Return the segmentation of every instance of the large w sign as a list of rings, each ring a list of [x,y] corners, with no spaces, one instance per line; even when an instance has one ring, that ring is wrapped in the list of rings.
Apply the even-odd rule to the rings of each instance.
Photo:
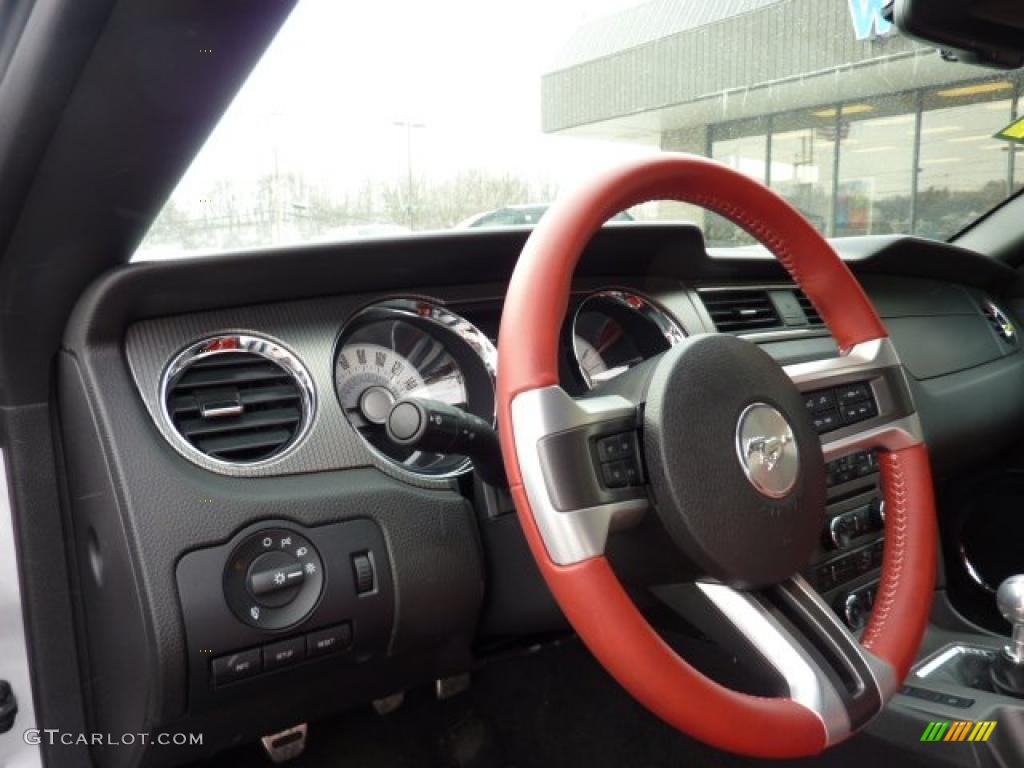
[[[862,40],[887,34],[892,30],[893,25],[882,16],[882,7],[885,0],[848,0],[848,4],[856,38]]]

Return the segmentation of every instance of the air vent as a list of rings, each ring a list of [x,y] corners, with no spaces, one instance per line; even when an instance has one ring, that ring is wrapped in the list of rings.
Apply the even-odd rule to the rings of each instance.
[[[809,299],[801,289],[795,289],[794,295],[806,317],[808,325],[813,326],[821,326],[825,324],[819,314]]]
[[[309,376],[292,354],[265,339],[237,336],[212,339],[193,346],[174,361],[168,371],[164,392],[165,416],[187,448],[219,462],[241,465],[258,463],[278,456],[295,443],[309,423],[313,400]]]
[[[997,335],[1007,343],[1015,345],[1017,342],[1017,336],[1015,327],[1009,319],[1006,314],[990,301],[983,302],[983,310],[987,320],[995,331]]]
[[[781,325],[777,311],[766,290],[735,289],[737,290],[711,290],[701,291],[700,295],[717,331],[731,333],[770,329]]]

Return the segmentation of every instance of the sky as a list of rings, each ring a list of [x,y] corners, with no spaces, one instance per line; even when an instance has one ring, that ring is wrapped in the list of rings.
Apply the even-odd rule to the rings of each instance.
[[[514,173],[542,184],[569,185],[594,171],[595,163],[609,163],[652,150],[633,145],[545,135],[541,130],[540,97],[541,76],[576,29],[588,21],[640,4],[635,0],[521,0],[514,4],[480,0],[438,0],[428,3],[405,0],[379,0],[367,3],[342,3],[335,0],[301,0],[172,195],[189,212],[194,212],[217,180],[229,179],[242,184],[273,172],[298,171],[315,183],[342,194],[357,189],[366,178],[385,181],[405,178],[408,168],[406,131],[395,122],[419,123],[410,136],[413,173],[437,181],[471,168]]]

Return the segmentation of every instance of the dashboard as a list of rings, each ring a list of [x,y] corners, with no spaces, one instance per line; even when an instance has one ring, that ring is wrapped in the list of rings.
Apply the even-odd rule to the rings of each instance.
[[[506,492],[482,481],[468,454],[401,439],[397,415],[406,401],[438,403],[431,415],[483,436],[494,424],[497,345],[504,288],[528,231],[498,229],[129,266],[100,279],[81,300],[66,332],[59,366],[59,404],[75,560],[87,708],[98,731],[202,730],[210,736],[194,753],[178,752],[174,759],[198,759],[218,748],[469,669],[497,645],[504,648],[567,630],[530,557]],[[602,229],[583,254],[566,311],[559,360],[562,385],[577,397],[698,333],[741,334],[784,364],[819,359],[839,351],[811,305],[767,253],[708,252],[697,229],[684,225],[632,225]],[[836,245],[878,309],[905,363],[935,465],[941,477],[988,459],[1018,438],[1024,426],[1024,373],[1015,272],[962,249],[905,236],[838,241]],[[874,456],[853,453],[831,462],[821,544],[804,573],[852,628],[869,614],[885,537]],[[807,393],[807,409],[822,434],[868,418],[886,405],[870,380],[827,392]],[[98,750],[101,765],[161,762],[141,743],[136,750]]]

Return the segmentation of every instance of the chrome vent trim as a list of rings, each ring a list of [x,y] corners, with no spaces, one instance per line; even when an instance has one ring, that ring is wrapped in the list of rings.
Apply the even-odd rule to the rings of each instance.
[[[308,432],[315,413],[315,390],[310,375],[295,355],[275,341],[253,335],[234,334],[209,337],[195,343],[178,353],[168,364],[161,379],[159,398],[162,417],[172,444],[180,453],[202,465],[208,462],[225,467],[260,467],[277,462],[294,450]]]
[[[820,315],[810,300],[802,290],[798,288],[793,290],[793,295],[803,311],[809,326],[816,327],[824,327],[824,322]]]
[[[1015,327],[1006,314],[996,305],[990,300],[984,300],[982,303],[983,312],[987,320],[997,335],[1005,342],[1011,345],[1016,346],[1018,342],[1017,332]]]
[[[738,287],[732,288],[699,289],[698,293],[716,330],[723,333],[742,333],[750,331],[760,331],[782,327],[782,321],[768,291],[762,288],[749,288]]]

